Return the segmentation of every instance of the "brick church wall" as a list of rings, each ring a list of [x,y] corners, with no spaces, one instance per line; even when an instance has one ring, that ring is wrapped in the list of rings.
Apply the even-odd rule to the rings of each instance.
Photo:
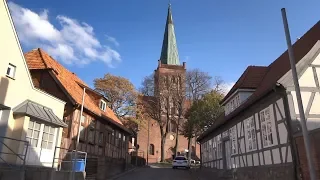
[[[161,139],[160,130],[159,126],[156,121],[152,120],[150,122],[150,127],[149,142],[154,145],[154,155],[149,154],[149,163],[159,162],[161,157]],[[147,157],[148,147],[148,132],[147,127],[148,126],[140,128],[140,129],[137,136],[137,143],[139,146],[139,155],[144,157],[146,159]],[[168,133],[166,140],[165,146],[164,151],[165,149],[165,159],[170,160],[171,160],[173,152],[169,149],[175,146],[176,141],[175,139],[171,140],[170,135],[176,135],[173,133]],[[186,138],[181,135],[179,135],[179,143],[178,152],[182,152],[186,149],[188,149],[188,142],[187,138]],[[201,145],[197,144],[196,149],[196,154],[199,159],[200,157],[200,146]],[[193,147],[195,142],[193,138],[193,140],[192,145]]]

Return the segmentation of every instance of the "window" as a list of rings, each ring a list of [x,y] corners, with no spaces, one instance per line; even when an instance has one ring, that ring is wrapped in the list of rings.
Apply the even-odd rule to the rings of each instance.
[[[52,150],[55,145],[55,138],[56,128],[50,126],[45,124],[41,124],[31,119],[30,120],[28,126],[28,130],[27,132],[26,139],[30,144],[30,146],[37,148],[48,149]]]
[[[238,151],[237,146],[237,135],[236,126],[232,127],[229,131],[231,132],[229,132],[231,141],[231,154],[237,154],[237,149]]]
[[[17,67],[9,63],[9,66],[8,64],[6,75],[9,77],[14,78],[15,76],[16,68]]]
[[[248,141],[247,147],[249,151],[256,150],[257,148],[256,138],[255,125],[253,117],[250,117],[250,118],[246,120],[246,127],[247,143]]]
[[[46,149],[52,149],[54,141],[55,128],[51,127],[47,125],[44,125],[44,127],[42,139],[41,148]]]
[[[38,146],[38,142],[40,133],[40,130],[41,124],[31,120],[29,122],[27,136],[26,135],[26,140],[29,141],[29,142],[32,147],[36,147]]]
[[[100,100],[100,105],[99,106],[101,110],[105,111],[106,107],[106,102],[102,100]]]
[[[221,135],[218,135],[217,138],[217,158],[222,158],[222,148]]]
[[[260,112],[260,119],[261,123],[262,135],[263,146],[266,147],[272,145],[273,145],[274,141],[273,140],[273,131],[272,133],[273,127],[270,116],[270,109],[269,107],[263,111]]]
[[[149,147],[149,153],[150,155],[154,155],[154,144],[150,144]]]

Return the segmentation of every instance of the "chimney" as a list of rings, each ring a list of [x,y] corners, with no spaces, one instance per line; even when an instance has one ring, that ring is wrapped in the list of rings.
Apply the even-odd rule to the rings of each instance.
[[[186,69],[186,62],[183,62],[183,68]]]
[[[158,60],[158,67],[161,67],[161,62],[162,61]]]

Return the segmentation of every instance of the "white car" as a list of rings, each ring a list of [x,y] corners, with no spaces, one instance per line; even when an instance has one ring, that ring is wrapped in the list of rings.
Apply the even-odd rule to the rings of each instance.
[[[175,158],[172,163],[172,168],[174,169],[179,167],[183,167],[187,169],[190,169],[190,165],[188,159],[186,157],[182,156],[179,156],[175,157]]]

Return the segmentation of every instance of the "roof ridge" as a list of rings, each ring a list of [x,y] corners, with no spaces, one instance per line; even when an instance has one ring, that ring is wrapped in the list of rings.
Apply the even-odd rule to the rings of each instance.
[[[41,51],[43,50],[41,48],[37,48],[38,51],[42,61],[43,61],[45,67],[48,68],[48,66],[44,59]]]

